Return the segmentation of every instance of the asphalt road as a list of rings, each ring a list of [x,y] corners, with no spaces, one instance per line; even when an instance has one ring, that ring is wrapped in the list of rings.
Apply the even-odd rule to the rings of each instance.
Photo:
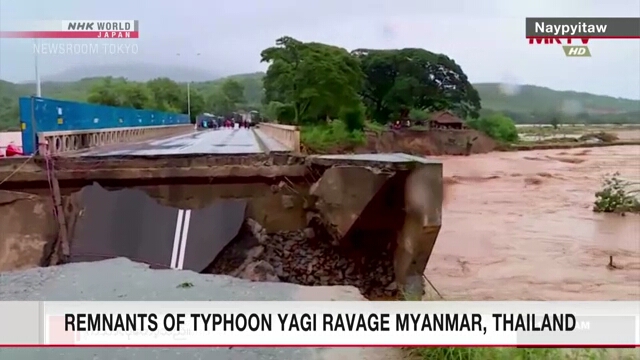
[[[265,152],[258,140],[258,136],[269,151],[284,151],[288,150],[278,142],[258,130],[243,129],[232,129],[202,130],[169,138],[155,139],[135,143],[112,145],[91,150],[80,154],[84,156],[110,156],[133,155],[145,156],[162,155],[207,154],[252,154]]]

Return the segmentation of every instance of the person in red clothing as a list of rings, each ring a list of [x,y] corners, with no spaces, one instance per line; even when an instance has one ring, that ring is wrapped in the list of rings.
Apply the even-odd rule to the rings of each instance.
[[[7,157],[14,156],[19,156],[23,155],[22,149],[20,147],[16,146],[14,142],[10,142],[6,149],[6,155]]]

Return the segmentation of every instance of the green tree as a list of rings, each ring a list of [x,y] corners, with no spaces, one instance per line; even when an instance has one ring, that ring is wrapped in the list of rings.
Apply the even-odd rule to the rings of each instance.
[[[293,124],[295,121],[295,111],[294,107],[290,104],[285,104],[275,101],[271,101],[266,107],[266,117],[270,120],[277,121],[283,124]]]
[[[557,116],[552,116],[550,120],[550,126],[551,124],[554,129],[557,129],[560,123],[560,122]]]
[[[111,106],[121,106],[122,103],[121,98],[121,94],[118,93],[118,85],[119,80],[115,80],[111,77],[106,77],[101,82],[96,84],[91,87],[87,100],[90,103]]]
[[[219,88],[215,89],[206,102],[211,106],[213,112],[217,114],[228,114],[238,110],[246,101],[244,95],[244,86],[239,82],[233,79],[228,79],[223,82]]]
[[[225,115],[230,113],[234,111],[233,104],[229,100],[222,92],[219,88],[210,95],[206,102],[210,106],[212,111],[216,114]]]
[[[409,113],[409,118],[413,120],[427,120],[429,117],[429,112],[424,110],[418,109],[411,109]]]
[[[385,123],[389,121],[391,116],[399,113],[404,109],[414,109],[428,111],[451,110],[464,118],[468,117],[475,118],[479,116],[480,104],[480,97],[459,65],[452,59],[442,54],[437,54],[421,49],[406,48],[398,50],[378,50],[358,49],[351,53],[360,60],[362,70],[365,75],[365,81],[361,93],[371,117],[378,122]]]
[[[342,107],[340,114],[340,118],[345,124],[348,130],[352,132],[357,131],[363,130],[365,124],[366,110],[363,104],[360,102],[353,106],[349,107]]]
[[[245,103],[244,92],[245,91],[244,86],[237,81],[232,79],[229,79],[224,82],[221,87],[221,92],[233,106],[237,106],[241,104]]]
[[[130,107],[137,109],[146,109],[149,105],[151,95],[148,89],[144,83],[136,83],[124,82],[119,85],[118,90],[121,90],[122,98],[120,102],[120,106]]]
[[[159,111],[176,112],[180,112],[185,106],[184,104],[186,100],[186,92],[178,83],[168,78],[157,78],[147,82],[147,87],[150,92],[150,109]]]
[[[310,122],[337,116],[343,107],[353,107],[359,102],[358,93],[362,83],[363,76],[357,60],[344,49],[320,43],[305,43],[289,37],[284,37],[276,40],[276,46],[265,49],[261,52],[262,62],[269,62],[269,67],[263,80],[265,92],[265,104],[275,101],[285,104],[289,104],[293,107],[295,123]]]
[[[498,141],[507,143],[516,142],[518,139],[518,134],[516,126],[512,119],[500,113],[495,113],[488,116],[470,120],[466,122],[470,127],[484,133],[490,137]]]

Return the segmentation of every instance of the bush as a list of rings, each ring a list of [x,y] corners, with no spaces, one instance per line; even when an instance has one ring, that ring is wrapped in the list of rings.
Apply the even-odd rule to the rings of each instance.
[[[310,125],[306,125],[301,128],[301,141],[307,148],[314,152],[323,152],[337,148],[348,148],[364,144],[366,140],[364,133],[358,130],[350,131],[344,122],[340,120],[335,120],[329,123],[326,123]]]
[[[373,133],[380,134],[387,130],[388,128],[381,124],[376,122],[366,121],[364,125],[364,128],[368,131],[375,132]]]
[[[273,121],[277,121],[283,124],[293,124],[295,121],[295,110],[292,104],[286,104],[274,101],[268,104],[266,108],[266,115],[269,119]]]
[[[507,143],[517,142],[518,138],[518,131],[512,119],[502,114],[496,113],[483,117],[467,121],[468,126],[484,133],[490,137],[500,142]]]
[[[640,212],[640,202],[636,196],[639,190],[633,190],[632,187],[636,184],[620,179],[620,174],[617,172],[603,179],[603,187],[600,191],[596,192],[596,199],[594,203],[593,211],[598,212],[613,212],[617,213],[634,212]]]
[[[362,103],[358,103],[358,104],[354,106],[341,109],[339,118],[343,121],[347,128],[350,132],[363,130],[365,123],[365,108]]]
[[[409,113],[409,118],[414,121],[419,120],[428,120],[429,116],[429,112],[424,110],[418,109],[411,109]]]

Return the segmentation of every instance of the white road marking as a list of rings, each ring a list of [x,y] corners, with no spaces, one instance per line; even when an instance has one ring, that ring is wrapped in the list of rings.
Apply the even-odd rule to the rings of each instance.
[[[170,266],[173,270],[177,267],[178,253],[180,242],[180,237],[183,226],[183,220],[184,210],[179,209],[177,215],[177,219],[175,229],[173,246],[172,250],[172,254]]]
[[[185,210],[184,222],[182,234],[179,257],[178,260],[177,269],[182,270],[184,265],[185,255],[188,236],[190,221],[191,210]]]

